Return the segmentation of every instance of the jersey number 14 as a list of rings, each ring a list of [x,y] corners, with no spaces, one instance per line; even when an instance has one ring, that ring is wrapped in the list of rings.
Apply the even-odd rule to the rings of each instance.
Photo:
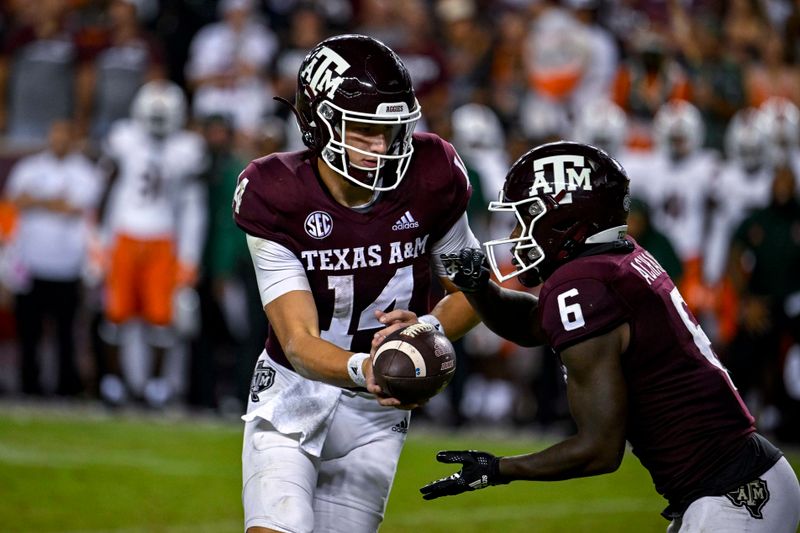
[[[321,338],[345,349],[350,349],[354,334],[349,333],[355,310],[354,301],[354,275],[328,276],[328,288],[334,291],[334,307],[329,328],[321,332]],[[358,331],[383,327],[374,315],[376,310],[386,311],[394,303],[394,309],[408,309],[412,295],[414,282],[412,264],[398,269],[375,300],[358,313]]]

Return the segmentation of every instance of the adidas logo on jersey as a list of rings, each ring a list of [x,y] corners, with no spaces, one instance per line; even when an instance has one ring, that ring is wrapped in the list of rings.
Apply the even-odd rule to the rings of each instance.
[[[399,423],[395,424],[392,428],[392,431],[405,434],[408,430],[408,423],[406,419],[402,419]]]
[[[416,221],[411,214],[410,211],[406,211],[404,215],[399,219],[394,224],[391,229],[396,231],[415,228],[419,227],[419,222]]]

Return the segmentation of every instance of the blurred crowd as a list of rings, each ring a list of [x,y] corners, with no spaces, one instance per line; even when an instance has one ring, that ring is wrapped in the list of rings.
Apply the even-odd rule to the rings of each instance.
[[[474,191],[469,217],[481,241],[508,230],[493,222],[484,206],[497,195],[510,163],[533,146],[550,140],[569,139],[592,143],[609,151],[629,172],[633,197],[629,232],[656,256],[677,283],[701,325],[693,331],[697,345],[712,343],[764,430],[792,441],[800,437],[800,0],[315,0],[9,0],[0,7],[0,242],[0,369],[0,394],[98,398],[115,407],[140,402],[155,409],[182,403],[238,415],[248,394],[251,369],[262,345],[266,327],[246,245],[229,212],[237,175],[250,158],[303,147],[292,115],[272,97],[293,100],[298,68],[307,51],[328,35],[357,31],[380,39],[400,54],[410,72],[424,113],[418,129],[436,132],[454,143],[469,169]],[[425,408],[424,415],[456,425],[475,421],[548,427],[566,420],[563,384],[557,360],[542,351],[511,346],[479,327],[457,346],[464,355],[457,380]],[[156,147],[143,132],[165,140]]]

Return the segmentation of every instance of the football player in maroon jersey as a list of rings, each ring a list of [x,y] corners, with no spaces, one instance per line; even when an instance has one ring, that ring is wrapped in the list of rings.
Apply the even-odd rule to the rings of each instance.
[[[307,151],[273,154],[251,162],[240,175],[233,203],[235,221],[246,234],[270,331],[254,372],[245,425],[243,455],[243,499],[247,532],[375,532],[381,522],[408,424],[410,407],[383,395],[373,379],[369,354],[374,334],[400,326],[399,321],[432,323],[454,340],[477,323],[476,313],[447,277],[440,255],[479,245],[468,225],[465,212],[471,189],[464,166],[451,145],[435,135],[412,132],[421,114],[407,70],[394,52],[373,38],[347,34],[322,41],[306,56],[300,68],[294,109]],[[432,274],[438,276],[449,293],[430,311]]]
[[[517,225],[510,237],[485,243],[486,254],[479,249],[466,249],[443,258],[453,283],[462,289],[485,323],[499,335],[523,345],[547,344],[556,352],[565,368],[570,409],[578,429],[575,435],[540,452],[511,457],[498,457],[479,451],[445,451],[436,455],[439,462],[463,464],[460,472],[421,488],[425,500],[519,480],[553,481],[613,472],[622,460],[626,441],[651,475],[656,489],[670,503],[662,514],[671,521],[668,532],[721,531],[795,532],[800,517],[800,487],[791,466],[776,447],[756,432],[753,419],[678,290],[658,262],[625,233],[630,199],[626,171],[602,150],[581,143],[559,142],[539,146],[520,158],[509,170],[500,201],[489,204],[491,211],[505,211],[516,217]],[[501,281],[516,276],[527,286],[542,284],[539,297],[502,288],[490,279],[490,269]],[[503,271],[501,254],[512,251],[514,270]]]

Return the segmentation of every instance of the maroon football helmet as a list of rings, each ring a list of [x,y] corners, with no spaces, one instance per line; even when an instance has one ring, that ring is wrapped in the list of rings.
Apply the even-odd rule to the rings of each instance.
[[[489,203],[489,211],[515,213],[517,225],[510,237],[485,242],[487,257],[496,276],[502,282],[518,275],[525,286],[537,286],[560,265],[572,259],[589,245],[616,242],[627,234],[627,217],[630,205],[629,180],[620,164],[603,151],[590,145],[562,141],[542,145],[528,152],[515,162],[509,171],[499,201]],[[510,244],[512,257],[504,261],[497,251],[500,246],[507,251]]]
[[[329,167],[356,184],[374,190],[390,190],[396,188],[408,168],[413,151],[412,134],[421,113],[408,72],[398,56],[389,48],[378,40],[362,35],[342,35],[323,40],[304,58],[299,71],[295,105],[299,115],[298,120],[305,145],[316,152]],[[351,122],[391,126],[386,154],[371,153],[349,145],[346,137],[347,125]],[[347,154],[347,149],[377,158],[377,168],[360,168],[351,163]]]

